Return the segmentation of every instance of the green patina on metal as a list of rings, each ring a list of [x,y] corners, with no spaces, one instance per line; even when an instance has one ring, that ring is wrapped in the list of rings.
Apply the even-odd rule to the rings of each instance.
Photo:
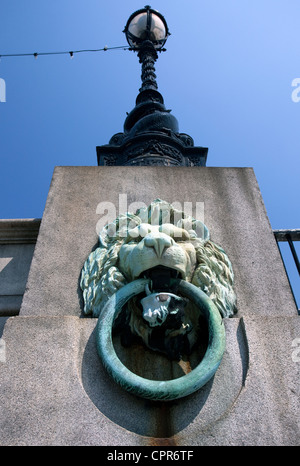
[[[222,248],[210,240],[209,230],[203,223],[176,209],[167,202],[157,199],[147,207],[139,209],[135,214],[127,213],[104,227],[99,236],[99,245],[87,258],[81,274],[81,285],[84,301],[84,312],[100,318],[97,325],[97,346],[100,357],[109,374],[125,389],[139,396],[156,400],[169,400],[183,397],[197,390],[211,378],[219,366],[225,347],[225,334],[222,318],[232,316],[236,311],[236,298],[233,289],[233,273],[230,261]],[[163,381],[150,380],[133,373],[119,360],[113,347],[112,332],[114,325],[121,330],[121,342],[128,347],[138,339],[148,348],[166,355],[170,360],[177,361],[189,354],[200,344],[206,345],[206,351],[200,363],[189,373],[178,379]],[[206,333],[202,342],[201,332],[204,327]]]
[[[177,280],[178,290],[182,295],[192,300],[201,310],[207,322],[209,334],[208,347],[203,359],[193,371],[177,379],[164,381],[156,381],[142,378],[132,372],[119,360],[114,349],[112,338],[112,327],[115,319],[129,299],[142,292],[149,280],[145,279],[139,279],[127,285],[115,293],[110,299],[104,308],[99,318],[97,328],[97,350],[105,368],[112,377],[121,387],[138,396],[153,400],[172,400],[184,397],[198,390],[210,380],[215,373],[222,359],[225,348],[225,331],[222,319],[218,310],[211,300],[197,287],[183,280]]]

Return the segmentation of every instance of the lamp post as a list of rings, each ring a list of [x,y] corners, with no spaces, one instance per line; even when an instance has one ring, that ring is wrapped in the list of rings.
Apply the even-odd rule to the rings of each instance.
[[[144,91],[151,91],[153,95],[158,88],[157,84],[154,64],[158,57],[158,52],[165,51],[164,46],[170,33],[165,18],[158,12],[148,5],[143,9],[139,10],[132,14],[128,20],[124,30],[126,38],[131,50],[137,52],[140,62],[142,65],[142,72],[141,76],[142,80],[142,86],[140,90],[141,95],[138,101],[140,101],[148,97],[147,92],[144,96]],[[162,99],[158,96],[159,100]]]
[[[98,165],[114,165],[141,166],[145,165],[180,166],[205,166],[208,149],[203,147],[194,147],[193,139],[188,135],[179,131],[177,120],[165,106],[163,97],[158,90],[155,71],[155,63],[158,58],[158,53],[166,50],[164,46],[170,34],[167,23],[162,14],[148,6],[136,11],[129,18],[123,31],[131,50],[137,52],[142,68],[141,76],[142,84],[136,99],[136,106],[128,113],[124,123],[124,132],[115,134],[110,140],[109,144],[104,146],[97,146],[97,153]]]

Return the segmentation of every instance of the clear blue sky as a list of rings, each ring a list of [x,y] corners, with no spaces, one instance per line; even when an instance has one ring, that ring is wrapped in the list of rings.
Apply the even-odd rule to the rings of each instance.
[[[300,0],[158,0],[150,5],[165,15],[172,34],[167,43],[167,52],[161,55],[157,64],[158,85],[167,106],[178,119],[181,132],[186,132],[194,138],[195,144],[209,147],[207,166],[253,167],[262,193],[272,228],[299,228],[300,132],[300,102],[292,101],[292,81],[300,76]],[[135,53],[122,50],[104,52],[61,56],[2,58],[0,64],[0,77],[6,82],[6,102],[0,102],[0,218],[25,218],[42,217],[53,170],[56,165],[96,165],[96,146],[108,143],[111,136],[122,130],[126,112],[133,108],[140,83],[140,66]],[[50,1],[30,0],[1,0],[0,33],[0,54],[41,52],[86,49],[126,45],[123,29],[130,14],[145,5],[141,1],[57,0]]]

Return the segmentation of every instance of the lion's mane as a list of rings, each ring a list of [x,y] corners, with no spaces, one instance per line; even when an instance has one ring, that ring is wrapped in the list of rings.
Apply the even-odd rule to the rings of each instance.
[[[88,257],[84,264],[81,275],[80,285],[83,292],[84,306],[84,311],[86,315],[90,314],[94,317],[98,317],[101,310],[109,298],[120,288],[128,282],[126,278],[118,268],[119,252],[125,240],[128,230],[143,223],[156,224],[170,223],[182,227],[188,222],[192,229],[190,242],[194,244],[197,260],[197,265],[191,281],[196,286],[206,293],[217,307],[222,317],[231,317],[236,311],[236,298],[233,288],[234,273],[228,257],[222,248],[209,239],[209,233],[205,225],[184,213],[174,209],[172,205],[160,200],[156,200],[147,208],[140,209],[134,215],[129,213],[118,217],[115,221],[105,227],[99,235],[99,245]]]

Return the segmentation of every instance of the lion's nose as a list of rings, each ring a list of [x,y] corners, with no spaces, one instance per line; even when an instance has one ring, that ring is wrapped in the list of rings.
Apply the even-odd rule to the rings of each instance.
[[[149,234],[144,238],[144,242],[145,246],[150,247],[152,247],[155,251],[158,257],[161,257],[165,249],[173,245],[174,244],[174,240],[170,237],[164,234],[158,235]]]

